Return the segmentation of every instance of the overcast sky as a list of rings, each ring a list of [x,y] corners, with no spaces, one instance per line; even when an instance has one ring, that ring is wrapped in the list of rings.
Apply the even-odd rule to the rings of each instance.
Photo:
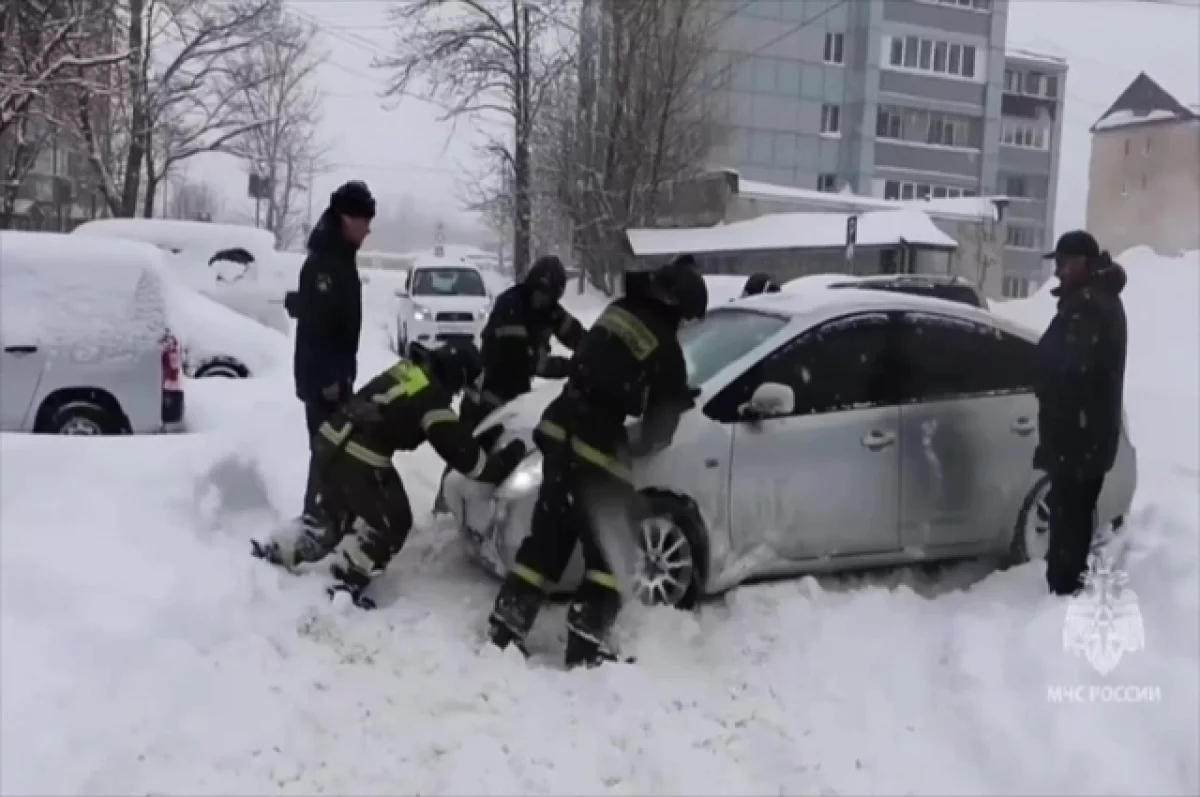
[[[481,169],[472,147],[480,135],[468,124],[460,123],[456,133],[449,122],[438,122],[439,108],[417,99],[404,99],[395,110],[385,110],[377,96],[384,78],[369,66],[373,57],[387,53],[391,37],[386,24],[387,0],[286,0],[292,12],[320,26],[329,56],[319,72],[327,96],[323,134],[331,144],[331,171],[316,181],[317,213],[335,185],[352,178],[365,179],[380,197],[407,193],[419,198],[423,206],[453,216],[459,213],[465,180]],[[1070,65],[1056,231],[1083,225],[1090,144],[1088,129],[1139,71],[1145,71],[1186,103],[1200,102],[1200,9],[1195,0],[1120,1],[1116,0],[1010,0],[1009,45],[1065,57]],[[227,211],[245,202],[246,178],[241,164],[226,156],[208,156],[191,164],[190,176],[215,182],[225,194]]]

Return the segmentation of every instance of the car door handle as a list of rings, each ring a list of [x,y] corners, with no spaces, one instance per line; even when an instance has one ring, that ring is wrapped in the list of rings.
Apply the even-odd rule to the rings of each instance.
[[[888,447],[894,443],[896,438],[894,433],[877,430],[873,430],[862,437],[862,445],[867,448],[873,451],[878,451]]]
[[[5,353],[23,356],[35,353],[38,349],[38,346],[28,345],[15,345],[13,346],[6,346],[4,349]]]
[[[1036,424],[1034,420],[1028,417],[1023,416],[1016,419],[1011,426],[1011,431],[1016,434],[1022,436],[1027,436],[1036,431]]]

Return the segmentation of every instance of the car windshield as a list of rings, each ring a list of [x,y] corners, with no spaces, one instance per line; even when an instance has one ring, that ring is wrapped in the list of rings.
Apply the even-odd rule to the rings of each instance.
[[[416,295],[449,296],[486,296],[486,289],[481,276],[477,270],[465,268],[438,268],[436,269],[420,269],[415,272],[411,294]]]
[[[689,385],[699,387],[725,367],[738,359],[783,328],[788,322],[786,318],[754,311],[727,309],[708,314],[702,321],[680,329],[679,338],[686,361]]]

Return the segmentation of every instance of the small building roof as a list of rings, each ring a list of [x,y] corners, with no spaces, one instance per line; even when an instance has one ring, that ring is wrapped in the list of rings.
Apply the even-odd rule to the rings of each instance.
[[[694,254],[780,250],[805,250],[838,249],[845,245],[848,218],[858,215],[856,245],[862,247],[887,247],[908,244],[947,250],[957,249],[957,242],[939,229],[926,214],[917,210],[867,211],[861,214],[809,212],[772,214],[744,221],[708,227],[661,229],[633,228],[625,231],[632,250],[636,256],[660,256],[687,252]]]
[[[997,214],[996,201],[1007,203],[1009,198],[1002,196],[977,197],[933,198],[922,200],[893,200],[859,195],[848,191],[831,193],[738,178],[737,195],[751,200],[758,199],[781,202],[794,202],[799,205],[825,207],[832,211],[852,212],[916,210],[932,217],[950,221],[977,220],[996,220]]]
[[[1144,72],[1140,72],[1091,128],[1092,133],[1153,123],[1200,120],[1200,113],[1180,101]]]

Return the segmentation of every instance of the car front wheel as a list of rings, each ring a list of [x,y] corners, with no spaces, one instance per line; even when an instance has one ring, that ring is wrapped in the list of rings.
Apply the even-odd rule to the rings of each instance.
[[[645,605],[692,609],[700,599],[703,566],[700,524],[693,511],[680,500],[670,496],[651,495],[649,511],[638,522],[639,551],[633,574],[633,586],[636,595]]]

